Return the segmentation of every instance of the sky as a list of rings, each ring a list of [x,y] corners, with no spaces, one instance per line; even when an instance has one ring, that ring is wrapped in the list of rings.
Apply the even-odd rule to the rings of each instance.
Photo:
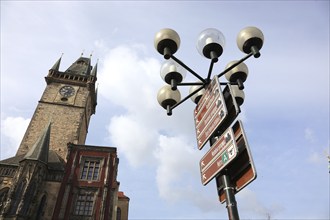
[[[249,69],[249,75],[245,84],[245,100],[238,119],[242,120],[257,172],[257,178],[236,195],[238,210],[241,219],[329,219],[329,164],[328,160],[330,140],[329,129],[329,1],[1,1],[1,160],[14,156],[43,91],[46,86],[44,78],[50,69],[63,53],[60,71],[64,71],[82,55],[88,58],[92,53],[92,64],[98,63],[98,102],[96,114],[92,116],[86,144],[93,145],[117,147],[120,160],[118,175],[121,190],[130,198],[129,219],[228,219],[226,206],[218,201],[215,179],[203,187],[198,163],[210,147],[205,147],[199,151],[197,147],[193,114],[195,104],[188,100],[173,110],[173,115],[169,117],[156,100],[157,92],[164,83],[160,76],[160,67],[164,59],[154,48],[154,36],[161,28],[172,28],[180,34],[181,44],[175,55],[196,72],[206,77],[210,61],[198,53],[195,46],[199,33],[207,28],[216,28],[224,34],[226,43],[223,53],[214,67],[213,75],[220,73],[230,61],[240,59],[245,55],[237,48],[236,37],[240,30],[248,26],[255,26],[262,30],[265,38],[260,59],[251,58],[245,62]],[[197,79],[188,73],[184,82],[193,82]],[[188,88],[179,87],[183,98],[188,94]],[[219,81],[227,81],[223,76]]]

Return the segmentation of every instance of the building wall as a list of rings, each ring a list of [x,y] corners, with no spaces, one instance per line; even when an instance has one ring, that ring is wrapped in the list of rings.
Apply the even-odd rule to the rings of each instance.
[[[113,219],[112,215],[115,202],[117,186],[116,175],[117,177],[118,160],[116,152],[116,148],[91,146],[69,144],[69,151],[67,159],[67,165],[65,173],[58,196],[53,219],[81,219],[82,217],[85,219]],[[77,213],[77,207],[80,206],[76,204],[80,198],[79,195],[91,193],[92,191],[93,198],[95,198],[93,205],[93,212],[86,215]],[[87,161],[100,161],[98,174],[95,180],[82,179],[84,167]]]
[[[40,197],[44,195],[46,195],[46,202],[45,207],[43,211],[43,219],[46,220],[51,220],[54,212],[56,202],[58,197],[58,193],[61,185],[61,182],[57,182],[47,181],[46,183],[45,181],[44,193]],[[39,202],[40,200],[42,198],[39,198]]]
[[[129,206],[129,198],[125,196],[123,192],[118,192],[118,197],[117,208],[121,209],[120,210],[120,216],[118,219],[118,215],[116,220],[128,220]],[[118,214],[118,211],[117,212]]]

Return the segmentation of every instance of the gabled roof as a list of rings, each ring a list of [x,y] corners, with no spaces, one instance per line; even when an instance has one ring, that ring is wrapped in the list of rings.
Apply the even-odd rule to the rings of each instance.
[[[49,151],[48,164],[47,163],[48,167],[49,170],[60,171],[64,171],[65,169],[65,162],[55,151],[51,150]],[[0,161],[0,166],[3,165],[16,166],[18,167],[20,163],[20,162],[24,160],[25,155],[18,155],[20,156],[16,156],[5,159]]]
[[[19,155],[17,156],[11,157],[0,161],[0,165],[4,165],[19,166],[19,162],[22,161],[25,155]]]

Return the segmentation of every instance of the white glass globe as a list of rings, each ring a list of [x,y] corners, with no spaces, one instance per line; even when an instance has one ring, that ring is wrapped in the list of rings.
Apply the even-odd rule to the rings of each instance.
[[[171,59],[164,61],[161,67],[160,74],[161,77],[166,83],[171,84],[171,80],[174,79],[179,83],[185,78],[186,74],[186,69],[173,60]]]
[[[200,54],[208,58],[211,58],[210,52],[213,51],[217,52],[218,57],[222,54],[225,44],[225,38],[223,34],[219,30],[212,28],[208,28],[201,32],[198,38],[197,45],[197,49]]]

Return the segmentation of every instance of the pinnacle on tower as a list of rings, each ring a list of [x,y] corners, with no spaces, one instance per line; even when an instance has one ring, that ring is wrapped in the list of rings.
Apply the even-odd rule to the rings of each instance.
[[[97,75],[97,68],[98,62],[97,62],[92,70],[91,75],[96,77]]]
[[[63,52],[61,56],[53,66],[51,69],[52,70],[59,71],[60,63],[61,63],[61,59],[63,55]]]

